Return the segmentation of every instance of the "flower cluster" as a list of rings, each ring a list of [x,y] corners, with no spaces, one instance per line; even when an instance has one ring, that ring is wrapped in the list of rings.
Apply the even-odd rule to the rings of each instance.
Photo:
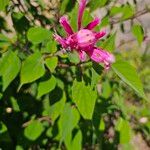
[[[97,41],[103,37],[106,33],[106,31],[103,31],[97,32],[93,30],[100,22],[100,18],[96,18],[85,27],[83,29],[82,24],[81,25],[84,9],[85,9],[87,0],[80,0],[79,4],[78,17],[78,30],[77,32],[73,32],[73,30],[69,23],[69,22],[66,16],[62,16],[60,19],[60,23],[62,27],[63,27],[67,34],[67,37],[64,38],[56,34],[54,34],[54,37],[57,42],[62,45],[63,48],[72,50],[76,50],[79,54],[80,59],[81,61],[85,61],[86,59],[87,54],[91,59],[92,60],[98,63],[104,63],[105,69],[109,69],[112,62],[113,63],[115,60],[114,56],[110,53],[95,46]]]

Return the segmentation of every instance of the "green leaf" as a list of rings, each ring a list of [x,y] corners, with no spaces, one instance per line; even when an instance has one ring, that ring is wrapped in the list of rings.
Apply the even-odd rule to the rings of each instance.
[[[64,14],[67,6],[69,2],[69,0],[64,0],[61,2],[60,13],[63,14]]]
[[[103,119],[104,118],[101,118],[99,128],[100,131],[104,131],[105,129],[105,123]]]
[[[132,150],[136,149],[136,146],[131,143],[133,142],[131,142],[124,144],[120,144],[121,149],[124,150]]]
[[[93,18],[88,10],[85,10],[83,15],[82,24],[83,26],[87,26],[89,23],[90,22],[94,19]]]
[[[114,91],[113,95],[113,99],[112,99],[116,106],[117,106],[117,110],[119,108],[121,110],[122,114],[124,117],[125,118],[129,118],[128,113],[128,107],[126,107],[124,99],[124,97],[121,97],[123,96],[116,91]],[[119,88],[118,86],[117,88]]]
[[[54,89],[56,85],[56,80],[54,76],[51,76],[51,78],[45,81],[45,80],[40,82],[38,88],[38,93],[37,97],[39,98],[44,95],[48,93]]]
[[[33,27],[29,29],[27,33],[27,36],[28,40],[34,44],[38,44],[48,39],[50,39],[51,35],[50,31],[47,30],[41,27]]]
[[[71,105],[67,103],[65,106],[63,111],[60,117],[59,124],[59,131],[61,139],[62,142],[65,138],[67,138],[68,135],[70,135],[73,129],[77,124],[80,118],[79,114],[75,107],[71,107]]]
[[[5,35],[0,33],[0,42],[10,42],[10,39],[6,36]]]
[[[46,111],[48,111],[48,115],[51,117],[53,122],[57,119],[57,118],[62,112],[64,108],[66,100],[66,96],[64,92],[63,95],[61,99],[57,102],[50,106],[50,108]]]
[[[37,52],[33,54],[28,57],[23,63],[21,70],[21,85],[23,85],[23,84],[32,82],[43,76],[45,72],[44,63],[43,59],[40,53],[41,52]]]
[[[68,57],[70,62],[77,64],[80,62],[79,55],[78,53],[74,51],[75,52],[72,52],[68,53]]]
[[[9,0],[0,0],[0,11],[5,11],[5,7],[9,4]]]
[[[70,132],[66,137],[64,141],[65,145],[67,149],[68,150],[72,150],[73,149],[72,142],[72,133]]]
[[[24,150],[22,146],[18,145],[16,146],[16,150]]]
[[[134,15],[135,11],[134,7],[128,4],[126,5],[122,8],[123,15],[122,16],[122,20],[125,20],[132,17]]]
[[[91,12],[92,11],[93,11],[98,8],[102,7],[109,1],[107,0],[90,0],[89,4]]]
[[[51,72],[54,72],[56,67],[57,67],[58,62],[58,58],[56,57],[50,57],[52,58],[47,58],[45,61],[45,63],[48,68]]]
[[[76,4],[74,8],[69,15],[70,17],[70,23],[72,27],[74,30],[75,31],[77,31],[77,18],[78,8],[78,4]],[[84,26],[86,26],[92,19],[93,21],[93,18],[88,10],[85,10],[83,15],[82,24]]]
[[[0,143],[1,143],[0,146],[2,146],[1,148],[3,148],[3,143],[6,143],[6,144],[4,144],[4,146],[7,149],[8,148],[8,149],[11,149],[9,144],[11,144],[12,143],[12,140],[9,134],[7,127],[3,122],[0,122]],[[7,147],[7,146],[9,146]],[[2,145],[1,144],[2,144]],[[8,145],[7,145],[8,144]],[[9,147],[9,148],[8,147]]]
[[[82,135],[81,131],[78,131],[74,138],[75,139],[73,139],[71,144],[72,148],[71,150],[81,150],[82,148]]]
[[[108,25],[109,25],[109,23],[110,21],[108,16],[105,16],[102,20],[99,26],[101,27],[99,28],[102,28]]]
[[[46,46],[46,47],[49,51],[51,53],[55,53],[57,50],[57,42],[55,41],[49,41]]]
[[[46,3],[42,0],[36,0],[36,2],[43,8],[41,9],[46,9]]]
[[[132,28],[132,32],[133,34],[136,38],[139,44],[140,46],[144,38],[144,33],[143,29],[141,25],[133,25]]]
[[[15,78],[19,72],[21,65],[21,63],[18,57],[17,58],[17,54],[11,51],[7,51],[9,52],[4,53],[1,59],[0,60],[0,76],[2,76],[3,86],[3,91],[5,91],[5,90],[8,86]]]
[[[107,80],[103,82],[102,85],[102,91],[101,96],[107,99],[110,97],[111,91],[111,87],[109,82],[107,81],[109,80]]]
[[[12,17],[13,25],[17,33],[21,35],[24,35],[24,32],[25,34],[28,29],[29,29],[30,25],[29,21],[25,15],[26,14],[20,11],[16,12],[13,11],[11,15]]]
[[[116,49],[115,44],[116,33],[115,33],[112,35],[107,39],[100,45],[102,49],[103,48],[105,50],[112,52],[113,51]]]
[[[17,112],[21,111],[20,110],[18,103],[17,104],[17,99],[16,99],[13,97],[11,97],[10,100],[12,105],[13,111]]]
[[[91,68],[92,77],[91,78],[91,87],[93,87],[94,88],[97,84],[101,77],[94,69],[95,68]]]
[[[119,131],[120,135],[119,138],[120,136],[120,144],[128,144],[130,142],[131,138],[131,129],[130,125],[128,121],[123,119],[124,118],[120,118],[117,123],[116,126],[116,130]]]
[[[7,128],[6,125],[2,122],[0,122],[0,134],[7,132]]]
[[[119,60],[121,61],[118,61],[112,65],[112,67],[114,71],[122,80],[136,91],[136,93],[138,93],[141,97],[146,98],[143,90],[143,86],[139,77],[134,67],[127,63],[128,62],[123,61]]]
[[[76,30],[77,32],[77,17],[78,7],[77,2],[76,4],[72,11],[70,12],[72,13],[69,13],[70,18],[70,22],[71,26],[75,32]]]
[[[97,95],[96,91],[93,91],[90,86],[87,86],[83,83],[85,82],[79,82],[75,80],[73,84],[72,91],[72,96],[73,100],[76,104],[82,116],[86,119],[91,119],[93,114],[95,104],[97,96]]]
[[[66,136],[68,137],[66,137],[64,142],[66,146],[67,150],[81,150],[82,148],[82,134],[80,130],[76,133],[76,134],[72,140],[72,133],[70,132],[71,133]]]
[[[113,16],[117,14],[122,13],[122,7],[114,6],[113,6],[110,11],[110,15]]]
[[[55,41],[50,40],[48,41],[43,42],[43,47],[41,49],[41,53],[55,53],[57,50],[57,42]],[[34,48],[33,50],[35,50]],[[35,46],[36,46],[36,45],[35,44]]]
[[[35,140],[41,135],[44,130],[42,123],[36,120],[34,120],[25,128],[24,133],[24,134],[26,137],[27,138],[30,140],[34,141]]]
[[[0,101],[2,99],[3,95],[4,94],[0,93]]]

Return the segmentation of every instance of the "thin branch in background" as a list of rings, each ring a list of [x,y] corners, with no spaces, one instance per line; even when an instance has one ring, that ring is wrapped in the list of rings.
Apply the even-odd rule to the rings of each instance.
[[[120,42],[120,44],[116,47],[119,48],[126,44],[131,43],[136,41],[136,39],[129,39],[131,40],[124,41],[124,40]]]
[[[62,63],[58,63],[58,67],[63,68],[69,68],[73,66],[76,66],[81,67],[81,66],[90,62],[90,60],[87,61],[78,63],[78,64],[71,63],[69,64]]]
[[[122,20],[124,22],[129,20],[134,19],[141,16],[146,14],[149,13],[150,13],[150,11],[146,9],[143,10],[138,12],[134,15],[131,17],[124,20]],[[116,21],[116,19],[112,19],[110,23],[112,25],[120,23],[121,21],[121,18],[117,19]]]

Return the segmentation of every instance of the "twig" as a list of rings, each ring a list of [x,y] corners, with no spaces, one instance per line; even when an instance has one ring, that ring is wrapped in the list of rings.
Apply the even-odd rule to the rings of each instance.
[[[139,17],[150,12],[149,10],[145,9],[143,10],[138,12],[134,15],[133,16],[128,18],[124,20],[121,21],[124,21],[130,20],[133,19]],[[119,23],[121,20],[121,18],[120,18],[116,20],[111,20],[110,24],[113,25]]]
[[[89,59],[88,61],[77,63],[79,64],[71,63],[67,64],[61,63],[58,64],[58,67],[63,68],[68,68],[74,66],[76,66],[81,67],[82,65],[87,63],[91,61]]]
[[[116,47],[119,48],[124,45],[128,43],[131,43],[137,40],[135,39],[131,39],[126,41],[121,41],[119,45]]]
[[[39,122],[46,121],[50,124],[52,123],[52,121],[50,117],[48,116],[44,116],[42,117],[37,119]],[[30,120],[22,124],[23,129],[24,128],[28,126],[32,121],[33,120]]]

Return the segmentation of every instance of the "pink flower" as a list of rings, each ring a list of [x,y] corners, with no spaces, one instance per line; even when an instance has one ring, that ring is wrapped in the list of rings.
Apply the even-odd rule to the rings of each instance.
[[[73,32],[73,31],[72,27],[71,27],[67,17],[65,16],[61,17],[59,22],[64,29],[67,34],[68,35],[64,38],[56,34],[54,34],[54,37],[55,39],[63,48],[71,50],[76,50],[79,54],[80,59],[81,61],[85,61],[86,59],[86,55],[88,55],[91,59],[92,60],[98,63],[103,63],[105,67],[105,69],[109,69],[110,66],[115,60],[114,56],[110,53],[99,48],[98,48],[95,46],[97,41],[103,37],[106,33],[106,31],[102,31],[98,32],[92,30],[100,23],[100,19],[98,18],[96,18],[85,27],[83,29],[82,24],[81,25],[84,9],[85,9],[87,0],[80,0],[79,4],[78,21],[78,30],[77,32]]]

